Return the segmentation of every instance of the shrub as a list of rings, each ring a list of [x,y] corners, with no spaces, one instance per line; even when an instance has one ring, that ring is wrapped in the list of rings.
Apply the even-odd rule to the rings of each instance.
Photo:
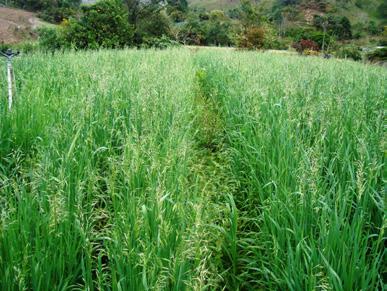
[[[325,49],[329,48],[334,45],[335,41],[334,37],[328,33],[327,32],[324,36],[324,32],[311,29],[296,29],[287,34],[289,35],[297,42],[301,41],[303,39],[311,40],[318,44],[319,48],[321,49],[325,48]]]
[[[305,54],[303,55],[310,56],[319,56],[320,54],[319,52],[314,50],[306,49],[303,53]]]
[[[4,52],[8,50],[8,49],[12,49],[13,51],[17,51],[26,54],[31,53],[39,50],[39,44],[40,43],[27,41],[28,42],[24,42],[15,44],[6,44],[0,43],[0,51]]]
[[[173,40],[167,36],[165,35],[162,36],[158,38],[157,37],[149,38],[144,38],[141,47],[144,48],[151,48],[164,49],[172,47],[175,47],[180,45],[177,41]]]
[[[319,48],[322,49],[326,50],[330,48],[335,42],[335,38],[331,35],[327,33],[324,36],[324,33],[320,31],[314,31],[309,34],[307,39],[313,40],[314,42],[318,44]]]
[[[239,37],[238,42],[238,46],[239,48],[248,49],[260,49],[264,47],[265,41],[265,31],[262,27],[252,26],[246,29]]]
[[[39,47],[44,51],[53,51],[63,49],[66,45],[63,33],[61,28],[42,27],[38,30],[39,42]]]
[[[368,25],[367,30],[370,35],[378,35],[382,33],[383,32],[383,28],[378,26],[375,22],[376,21],[370,21]]]
[[[377,49],[367,54],[367,60],[371,61],[372,62],[387,62],[387,48],[380,48],[382,49]]]
[[[0,51],[5,51],[12,48],[13,47],[9,44],[0,43]]]
[[[387,38],[383,38],[379,40],[378,45],[381,46],[387,46]]]
[[[354,61],[358,61],[362,60],[362,56],[360,48],[356,46],[347,46],[339,49],[336,53],[336,57],[341,58],[349,59],[353,59]]]
[[[25,54],[32,53],[37,51],[41,48],[40,47],[38,42],[22,42],[24,43],[20,43],[16,45],[15,44],[15,49]]]
[[[315,31],[315,29],[311,27],[291,27],[286,30],[285,35],[286,36],[295,40],[296,41],[298,41],[302,39],[309,39],[309,37],[310,33]]]
[[[177,23],[183,22],[185,19],[185,14],[181,11],[175,10],[173,11],[169,14],[169,15],[172,20]]]
[[[79,20],[71,19],[64,27],[64,39],[67,45],[79,49],[94,49],[102,47],[105,48],[121,48],[132,44],[133,36],[133,28],[129,25],[127,15],[118,2],[113,0],[102,0],[93,5],[83,7],[82,15]]]
[[[266,38],[264,42],[264,47],[265,49],[280,50],[286,50],[289,48],[290,44],[288,40],[277,37],[273,37],[271,38]]]
[[[308,40],[302,39],[298,42],[295,42],[292,46],[298,53],[303,54],[305,50],[314,51],[319,51],[319,47],[317,43],[311,40]]]
[[[285,50],[289,48],[289,41],[285,39],[279,37],[277,32],[274,27],[268,24],[267,24],[263,27],[264,29],[264,42],[263,47],[264,49]]]

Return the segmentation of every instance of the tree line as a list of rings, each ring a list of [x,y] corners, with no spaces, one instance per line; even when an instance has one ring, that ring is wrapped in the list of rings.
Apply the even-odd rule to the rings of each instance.
[[[47,28],[40,31],[40,38],[42,46],[49,49],[71,48],[76,49],[116,48],[129,47],[163,47],[177,44],[196,45],[235,46],[248,49],[288,49],[291,45],[302,52],[309,50],[329,50],[334,48],[336,41],[345,41],[355,38],[362,37],[364,32],[369,35],[381,35],[383,31],[383,26],[371,21],[359,27],[359,23],[354,26],[347,17],[333,13],[331,1],[327,0],[316,0],[312,1],[298,0],[273,0],[271,8],[263,8],[259,1],[247,0],[241,0],[240,5],[227,11],[215,10],[210,11],[189,7],[187,0],[152,0],[148,1],[134,0],[101,0],[91,5],[81,5],[81,0],[0,0],[6,1],[16,7],[36,11],[45,19],[59,24],[58,28],[54,29]],[[321,12],[314,15],[313,20],[308,22],[304,19],[304,15],[299,12],[306,8]],[[335,0],[342,5],[347,5],[345,0]],[[381,5],[385,5],[386,0],[382,0]]]

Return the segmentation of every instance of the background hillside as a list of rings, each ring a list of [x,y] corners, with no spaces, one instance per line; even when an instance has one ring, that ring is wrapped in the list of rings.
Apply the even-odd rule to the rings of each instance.
[[[271,10],[276,7],[280,3],[289,3],[288,6],[293,8],[300,13],[304,13],[306,9],[319,10],[327,10],[325,12],[329,12],[334,14],[348,17],[352,23],[371,21],[381,22],[385,20],[383,14],[387,13],[380,10],[383,2],[387,10],[387,0],[369,0],[365,1],[361,0],[330,0],[324,1],[318,0],[314,1],[308,0],[301,1],[293,0],[258,0],[253,1],[266,10]],[[193,7],[206,9],[207,10],[212,10],[217,9],[227,11],[235,8],[239,6],[241,2],[240,0],[188,0],[189,4]],[[325,4],[327,9],[320,9],[321,2]]]
[[[296,50],[299,54],[333,56],[362,60],[372,50],[385,46],[387,41],[387,0],[226,0],[123,0],[119,1],[113,0],[7,0],[6,5],[35,12],[37,16],[46,21],[60,25],[50,30],[39,30],[39,47],[47,50],[116,48],[133,47],[144,48],[151,47],[164,48],[170,46],[183,45],[237,47],[241,49],[256,50]],[[13,27],[8,19],[3,29],[8,33],[29,34],[28,30],[21,29],[23,25]],[[1,42],[6,44],[19,41],[2,37]],[[386,50],[376,57],[384,61]],[[0,0],[0,4],[4,4],[5,0]],[[31,25],[28,17],[26,23]]]
[[[387,0],[329,0],[325,1],[315,0],[305,0],[301,1],[293,0],[255,0],[254,2],[266,9],[272,9],[280,2],[284,3],[288,2],[302,13],[303,10],[309,6],[316,8],[316,4],[323,3],[327,3],[334,14],[348,17],[352,22],[377,21],[385,21],[385,20],[382,14],[387,12],[380,11],[381,6],[384,2],[387,9]],[[188,0],[189,5],[193,8],[199,8],[209,10],[220,10],[227,11],[235,8],[239,6],[241,2],[240,0]],[[82,0],[82,3],[87,4],[96,2],[96,0]]]
[[[36,38],[36,29],[41,26],[46,24],[35,15],[37,14],[19,9],[0,7],[0,44],[12,44],[27,40]]]

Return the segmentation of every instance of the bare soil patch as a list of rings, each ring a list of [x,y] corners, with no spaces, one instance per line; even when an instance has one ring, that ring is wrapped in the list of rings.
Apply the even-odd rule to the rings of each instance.
[[[12,44],[20,42],[29,39],[33,39],[37,37],[35,31],[38,26],[42,23],[40,19],[36,17],[36,14],[34,13],[19,9],[0,7],[0,44]]]

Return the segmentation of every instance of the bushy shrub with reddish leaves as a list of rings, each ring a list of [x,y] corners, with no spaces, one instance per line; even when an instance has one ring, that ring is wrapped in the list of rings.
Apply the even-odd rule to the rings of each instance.
[[[317,43],[311,40],[309,40],[301,39],[300,41],[293,44],[293,48],[295,48],[297,52],[301,53],[302,54],[305,50],[314,51],[319,51],[320,48],[319,47]]]

